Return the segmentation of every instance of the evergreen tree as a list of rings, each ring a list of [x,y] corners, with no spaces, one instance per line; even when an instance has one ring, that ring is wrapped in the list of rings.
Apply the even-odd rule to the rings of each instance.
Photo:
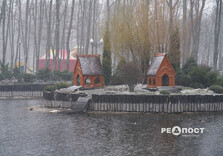
[[[104,81],[107,86],[110,82],[111,78],[111,50],[110,37],[110,33],[107,25],[106,31],[104,35],[104,40],[103,55],[102,63],[104,76]]]
[[[180,66],[180,37],[179,30],[177,27],[175,31],[174,30],[170,37],[170,43],[168,56],[172,65],[175,70],[177,70]]]

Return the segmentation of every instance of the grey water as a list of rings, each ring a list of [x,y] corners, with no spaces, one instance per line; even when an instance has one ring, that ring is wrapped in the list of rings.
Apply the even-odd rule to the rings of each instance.
[[[197,113],[175,114],[83,114],[61,113],[50,113],[38,111],[31,111],[27,108],[31,106],[43,105],[43,100],[0,100],[0,156],[76,156],[99,156],[106,155],[110,156],[141,155],[200,155],[223,155],[223,113]],[[161,133],[161,128],[173,127],[175,125],[188,128],[205,128],[203,134],[186,136],[182,135],[176,136],[172,134]]]

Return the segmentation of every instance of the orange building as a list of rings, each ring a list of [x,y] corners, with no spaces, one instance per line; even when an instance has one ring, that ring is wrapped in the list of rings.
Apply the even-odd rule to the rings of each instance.
[[[176,74],[168,58],[166,53],[162,53],[158,54],[155,54],[155,57],[154,57],[152,62],[147,73],[147,88],[155,88],[159,86],[175,86],[175,78]]]
[[[76,55],[77,57],[76,65],[75,66],[73,76],[73,84],[77,86],[81,86],[85,88],[96,88],[103,87],[103,71],[102,66],[100,60],[100,55]]]

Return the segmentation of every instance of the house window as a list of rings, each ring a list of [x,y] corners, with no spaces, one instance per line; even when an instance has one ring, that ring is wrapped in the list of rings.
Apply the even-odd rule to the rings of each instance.
[[[100,79],[97,77],[94,82],[96,84],[100,84]]]
[[[91,84],[91,80],[88,78],[86,78],[85,83],[86,84]]]

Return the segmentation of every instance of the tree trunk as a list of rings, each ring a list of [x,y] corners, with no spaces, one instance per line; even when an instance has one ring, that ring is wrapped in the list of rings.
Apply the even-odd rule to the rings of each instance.
[[[80,50],[81,54],[84,54],[85,53],[84,44],[85,38],[84,34],[85,22],[85,14],[86,4],[86,0],[82,0],[84,1],[84,3],[82,7],[81,5],[82,14],[81,18],[82,16],[81,25],[81,33],[80,36],[81,34],[80,40],[81,38],[80,46]]]
[[[90,34],[91,29],[92,17],[92,0],[90,0],[90,2],[88,3],[90,3],[89,7],[88,16],[88,22],[87,26],[88,24],[87,30],[86,39],[85,50],[85,54],[89,54],[89,50],[88,52],[89,48],[90,35],[91,33]]]
[[[181,55],[180,68],[182,68],[184,63],[185,63],[185,60],[188,56],[187,44],[187,0],[184,0],[183,3],[183,21],[182,32],[182,36],[181,38],[182,42],[181,46],[182,44]]]
[[[29,16],[30,8],[29,10],[30,4],[30,0],[27,0],[26,3],[26,9],[25,24],[25,31],[24,29],[25,33],[25,36],[23,36],[23,40],[24,54],[24,60],[25,58],[24,63],[24,72],[26,73],[27,68],[28,54],[28,41],[29,43],[28,39],[28,35],[29,29],[28,30],[29,22],[28,24],[29,20]]]
[[[6,0],[3,0],[2,5],[1,15],[3,20],[2,27],[2,37],[3,41],[2,42],[3,46],[2,44],[3,50],[3,54],[2,63],[5,64],[6,52],[6,45],[7,47],[6,42],[5,27],[6,23],[5,25],[6,21]]]
[[[10,9],[11,15],[10,13],[11,17],[10,16],[11,20],[10,20],[11,22],[9,26],[10,27],[9,30],[10,30],[9,32],[10,40],[11,54],[11,59],[10,64],[11,70],[12,70],[14,62],[13,60],[14,58],[14,34],[13,34],[15,30],[14,28],[14,24],[15,22],[13,13],[12,9],[14,6],[14,0],[10,0]]]
[[[52,15],[52,6],[53,0],[50,0],[49,12],[48,16],[47,29],[47,39],[46,43],[47,41],[46,46],[46,54],[45,67],[48,68],[49,68],[50,55],[51,43],[51,25],[52,19],[51,21]],[[47,7],[46,8],[47,10]]]
[[[219,48],[218,50],[219,46],[218,47],[219,42],[219,37],[221,25],[221,18],[222,4],[222,0],[216,0],[217,7],[216,8],[215,26],[214,31],[214,55],[213,60],[214,66],[214,70],[217,70],[217,66],[219,51],[218,53]]]
[[[61,40],[61,54],[63,59],[62,62],[63,65],[61,66],[63,66],[62,71],[66,70],[65,69],[65,33],[67,18],[67,9],[68,3],[69,2],[65,1],[64,16],[63,24],[63,28]],[[61,58],[59,62],[61,63]]]
[[[58,61],[59,61],[59,54],[60,46],[59,42],[60,32],[60,0],[56,0],[56,21],[55,36],[55,42],[56,46],[55,44],[56,50],[56,58],[54,58],[53,72],[54,71],[56,70],[57,63],[60,68],[60,65]]]
[[[128,85],[129,89],[129,92],[134,92],[135,85]]]
[[[69,72],[69,66],[70,52],[69,44],[70,42],[70,37],[72,26],[73,18],[74,10],[75,0],[73,0],[72,3],[71,13],[70,22],[68,33],[66,44],[67,54],[67,69]]]
[[[36,56],[36,71],[38,71],[39,61],[40,52],[42,37],[43,20],[44,10],[43,0],[41,0],[40,3],[39,12],[40,10],[39,14],[39,18],[38,33],[37,47]]]

